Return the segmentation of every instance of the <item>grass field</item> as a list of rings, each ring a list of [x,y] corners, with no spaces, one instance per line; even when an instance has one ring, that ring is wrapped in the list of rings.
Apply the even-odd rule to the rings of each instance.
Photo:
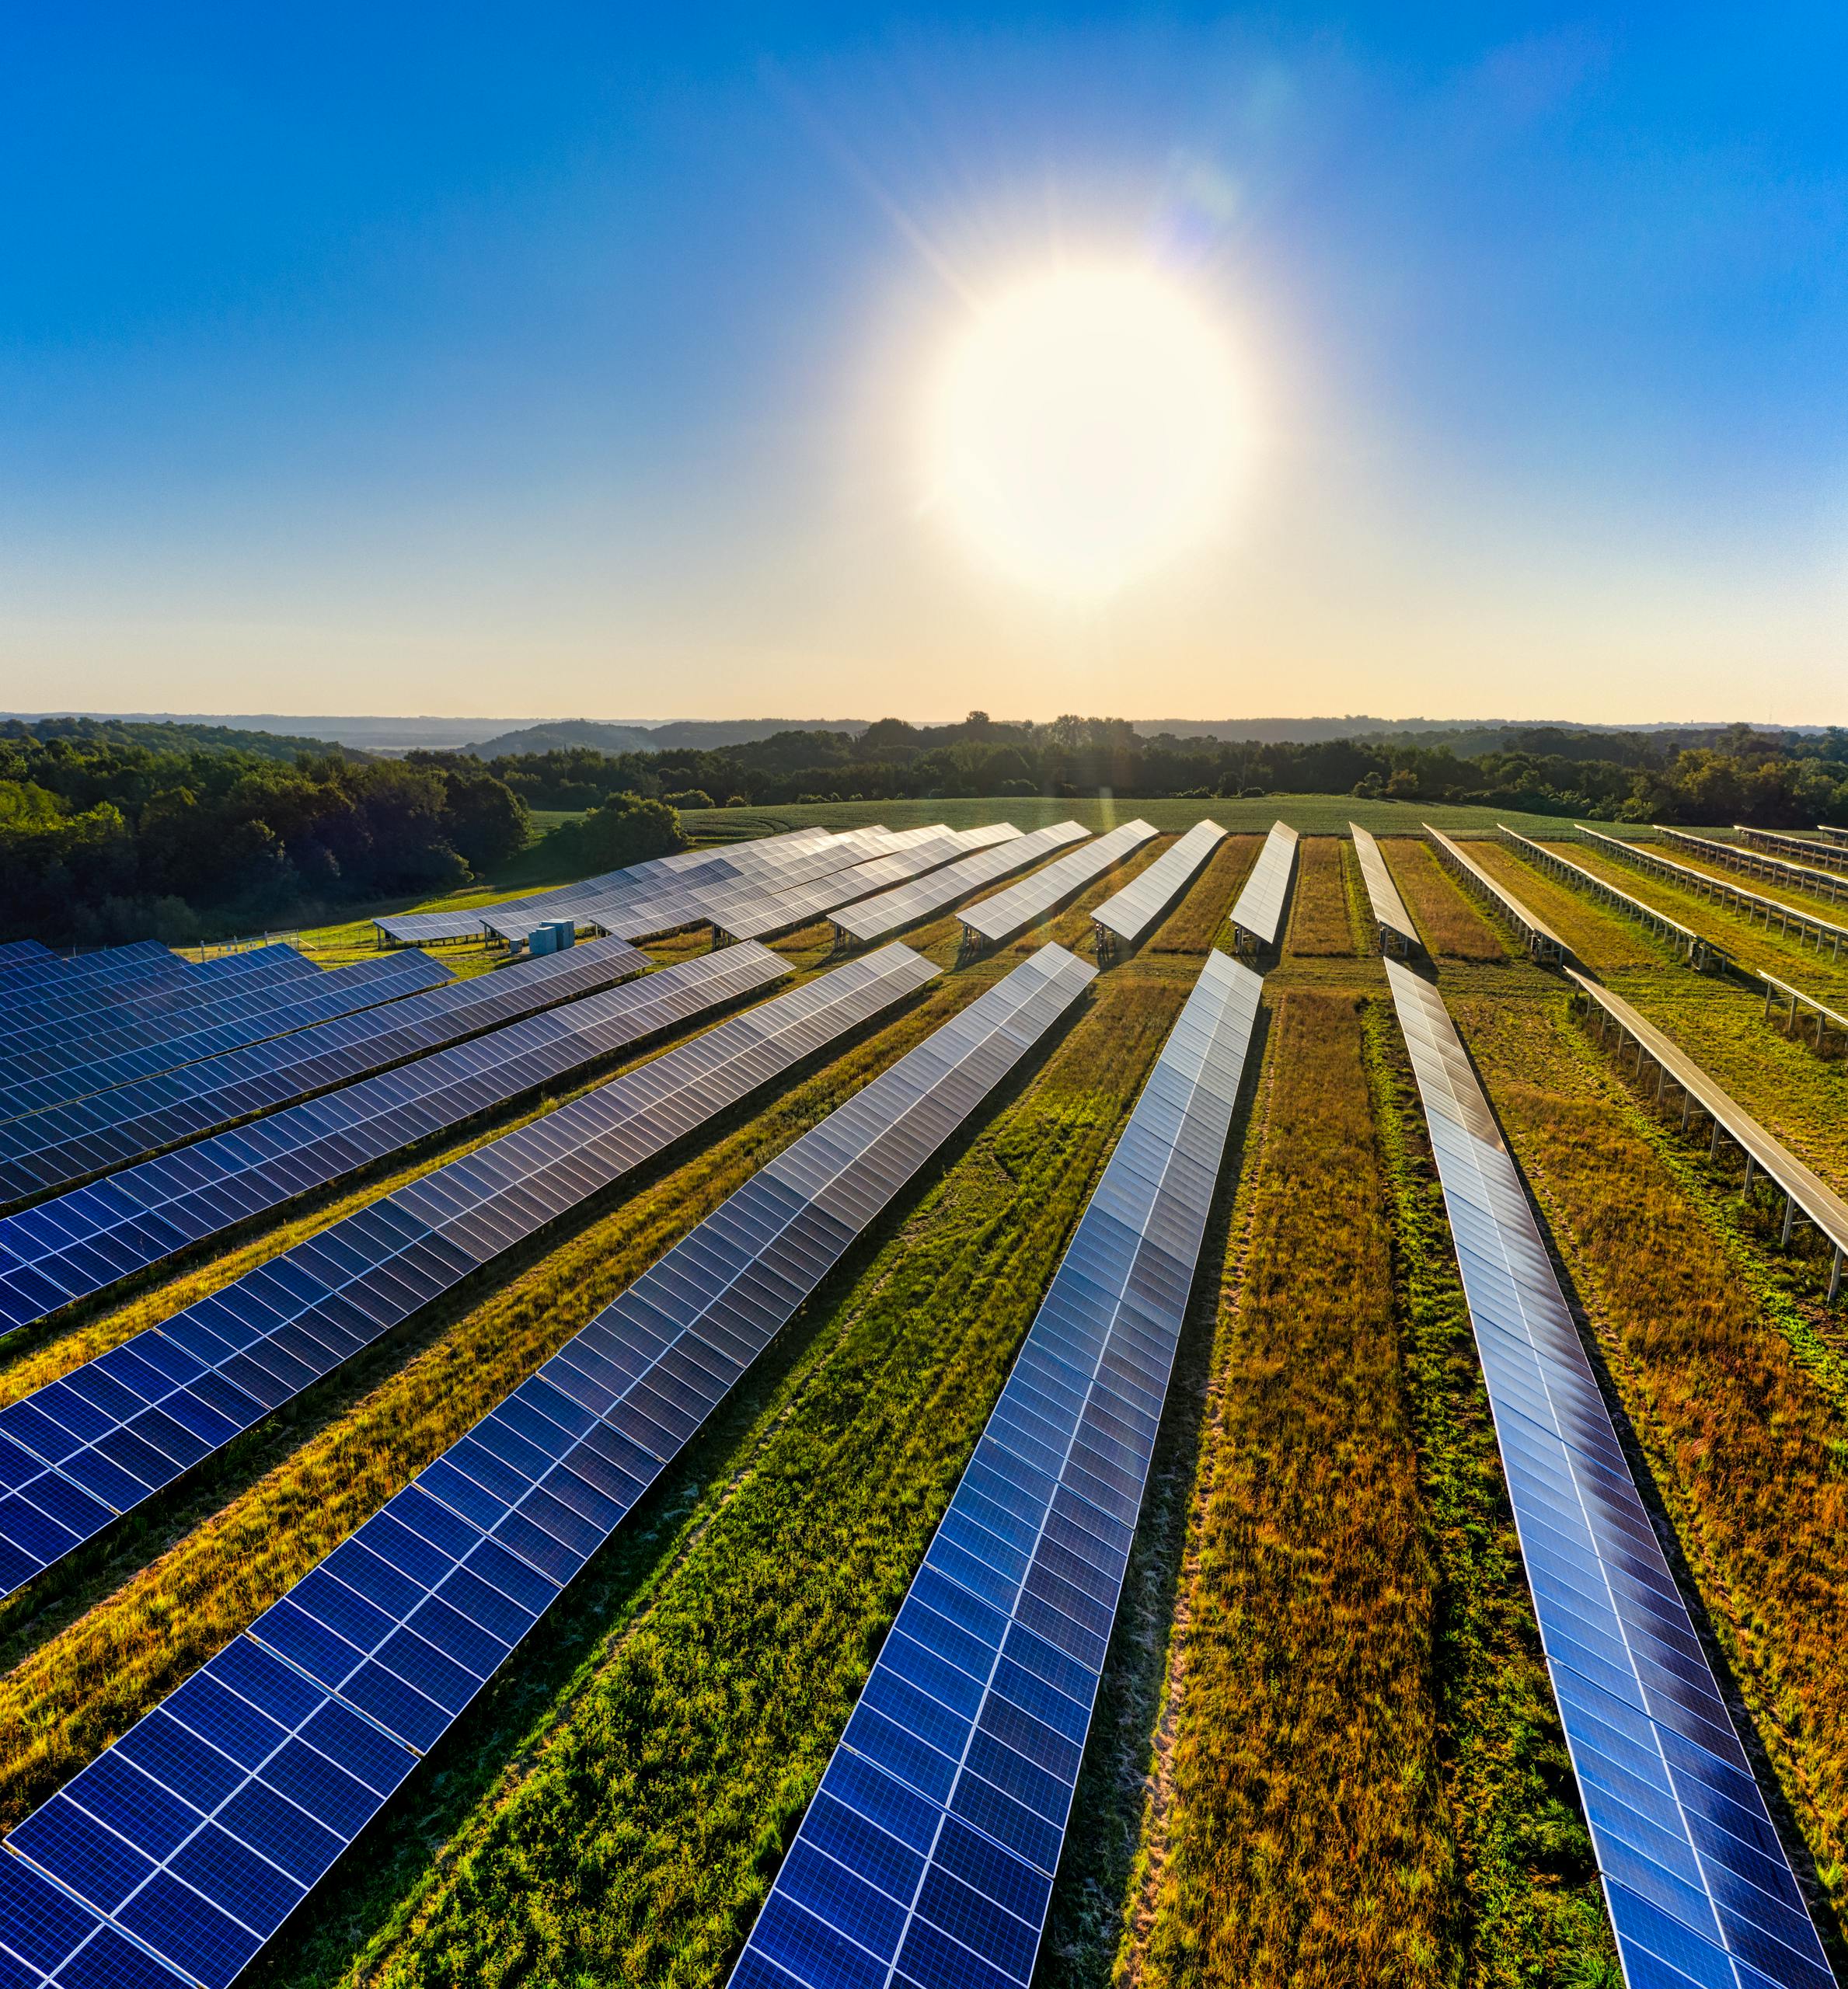
[[[1596,1875],[1548,1688],[1471,1335],[1403,1046],[1351,850],[1331,834],[1367,805],[1314,797],[1319,819],[1281,801],[1148,805],[1161,839],[1059,907],[1037,932],[957,967],[953,913],[905,937],[947,970],[897,1016],[413,1320],[0,1614],[0,1821],[11,1822],[221,1644],[762,1163],[1033,946],[1087,942],[1091,912],[1202,813],[1236,831],[1159,926],[926,1176],[874,1227],[250,1974],[262,1984],[721,1984],[1127,1109],[1278,814],[1312,831],[1175,1371],[1036,1985],[1616,1985]],[[1684,1140],[1567,1013],[1563,982],[1518,954],[1407,831],[1424,813],[1374,803],[1374,825],[1550,1229],[1652,1502],[1830,1926],[1848,1879],[1848,1332],[1819,1303],[1815,1258],[1780,1249],[1770,1203],[1743,1204],[1735,1165]],[[1474,852],[1749,1108],[1838,1185],[1848,1183],[1848,1061],[1821,1058],[1763,1022],[1761,1000],[1738,983],[1694,975],[1640,928],[1487,840]],[[0,1351],[0,1401],[13,1398],[519,1116],[324,1197],[182,1272]],[[925,819],[1030,818],[1013,803],[903,803]],[[824,925],[777,942],[797,973],[830,958]]]

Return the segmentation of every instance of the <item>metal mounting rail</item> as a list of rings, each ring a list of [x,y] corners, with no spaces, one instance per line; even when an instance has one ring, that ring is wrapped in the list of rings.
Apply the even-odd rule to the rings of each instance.
[[[1454,870],[1465,884],[1487,900],[1491,907],[1515,926],[1530,956],[1538,962],[1561,962],[1574,956],[1566,942],[1535,915],[1525,904],[1469,855],[1459,844],[1429,824],[1423,825],[1442,859]]]
[[[1848,878],[1811,869],[1779,856],[1766,855],[1756,849],[1692,834],[1663,825],[1656,825],[1656,833],[1676,846],[1763,880],[1807,890],[1838,904],[1848,897]]]
[[[1832,948],[1832,956],[1839,960],[1843,942],[1848,939],[1848,929],[1816,915],[1661,855],[1638,845],[1581,826],[1578,832],[1642,869],[1661,875],[1665,880],[1705,897],[1742,909],[1750,919],[1763,914],[1768,932],[1775,921],[1781,934],[1795,930],[1799,937],[1815,937],[1819,952],[1825,943]]]
[[[1815,836],[1841,833],[1822,828],[1808,836],[1797,833],[1767,831],[1746,825],[1734,824],[1734,833],[1749,845],[1783,855],[1799,852],[1808,862],[1818,862],[1833,869],[1848,870],[1848,846],[1813,839]]]
[[[1609,883],[1606,879],[1560,855],[1553,849],[1519,834],[1502,824],[1497,824],[1500,832],[1537,860],[1542,869],[1583,889],[1627,916],[1641,921],[1666,942],[1696,971],[1724,969],[1732,963],[1730,955],[1716,943]]]
[[[1844,1254],[1848,1252],[1848,1203],[1794,1156],[1675,1043],[1619,996],[1572,968],[1566,971],[1592,1008],[1600,1012],[1599,1041],[1602,1043],[1611,1022],[1637,1046],[1638,1075],[1648,1061],[1658,1069],[1655,1099],[1661,1101],[1671,1082],[1683,1092],[1682,1127],[1685,1130],[1696,1107],[1707,1113],[1714,1125],[1710,1151],[1717,1151],[1722,1130],[1738,1144],[1745,1157],[1745,1190],[1749,1194],[1756,1174],[1762,1170],[1786,1196],[1783,1241],[1787,1245],[1797,1213],[1808,1218],[1832,1249],[1828,1295],[1832,1304],[1839,1294]]]
[[[1780,978],[1759,971],[1759,977],[1766,987],[1765,1019],[1770,1020],[1774,1000],[1787,1000],[1790,1005],[1784,1033],[1793,1036],[1800,1008],[1814,1015],[1815,1021],[1815,1047],[1819,1051],[1823,1045],[1825,1029],[1832,1026],[1848,1036],[1848,1017]]]

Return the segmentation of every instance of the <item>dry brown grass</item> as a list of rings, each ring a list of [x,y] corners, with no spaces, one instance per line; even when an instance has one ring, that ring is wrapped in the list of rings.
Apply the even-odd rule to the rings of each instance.
[[[1501,961],[1513,956],[1498,928],[1442,866],[1428,844],[1416,838],[1394,838],[1379,844],[1395,881],[1433,959],[1465,962]]]
[[[1300,843],[1292,902],[1284,949],[1286,956],[1306,957],[1354,955],[1357,949],[1350,918],[1344,866],[1344,839],[1320,836],[1304,838]]]
[[[1669,953],[1640,925],[1602,908],[1581,890],[1553,881],[1522,855],[1501,842],[1483,838],[1470,841],[1467,852],[1565,942],[1580,960],[1596,973],[1637,967],[1666,968],[1670,963]],[[1581,854],[1575,847],[1562,852],[1576,862]]]
[[[1186,954],[1196,957],[1223,935],[1232,904],[1263,846],[1263,838],[1251,835],[1229,835],[1147,944],[1150,955]]]
[[[1140,1984],[1435,1984],[1449,1980],[1456,1897],[1456,1855],[1438,1776],[1436,1716],[1431,1688],[1432,1575],[1401,1385],[1385,1186],[1373,1132],[1357,1005],[1352,998],[1294,989],[1278,999],[1273,1037],[1274,1078],[1242,1286],[1222,1320],[1180,1604],[1188,1625],[1186,1678],[1175,1703],[1171,1797],[1162,1843],[1151,1846],[1154,1897],[1119,1960],[1119,1980]],[[1322,862],[1322,878],[1338,883],[1338,865]]]

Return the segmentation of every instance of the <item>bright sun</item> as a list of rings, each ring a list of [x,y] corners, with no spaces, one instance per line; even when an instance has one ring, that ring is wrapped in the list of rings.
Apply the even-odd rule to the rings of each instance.
[[[927,440],[933,490],[976,550],[1020,578],[1075,597],[1106,594],[1196,544],[1226,514],[1247,448],[1229,347],[1186,294],[1152,275],[1122,268],[1094,267],[1065,270],[1030,283],[983,309],[943,364],[929,406]]]

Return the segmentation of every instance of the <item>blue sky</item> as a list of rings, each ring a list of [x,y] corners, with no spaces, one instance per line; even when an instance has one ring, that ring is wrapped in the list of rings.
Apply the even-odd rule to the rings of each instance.
[[[1310,712],[1838,720],[1848,715],[1848,129],[1839,99],[1848,22],[1839,9],[1191,10],[349,6],[55,7],[16,16],[0,93],[0,703],[9,706],[618,716],[1115,712],[1205,717]],[[917,436],[922,382],[981,298],[1070,255],[1156,261],[1226,325],[1262,434],[1237,514],[1205,545],[1100,605],[1050,601],[973,562],[925,508]]]

